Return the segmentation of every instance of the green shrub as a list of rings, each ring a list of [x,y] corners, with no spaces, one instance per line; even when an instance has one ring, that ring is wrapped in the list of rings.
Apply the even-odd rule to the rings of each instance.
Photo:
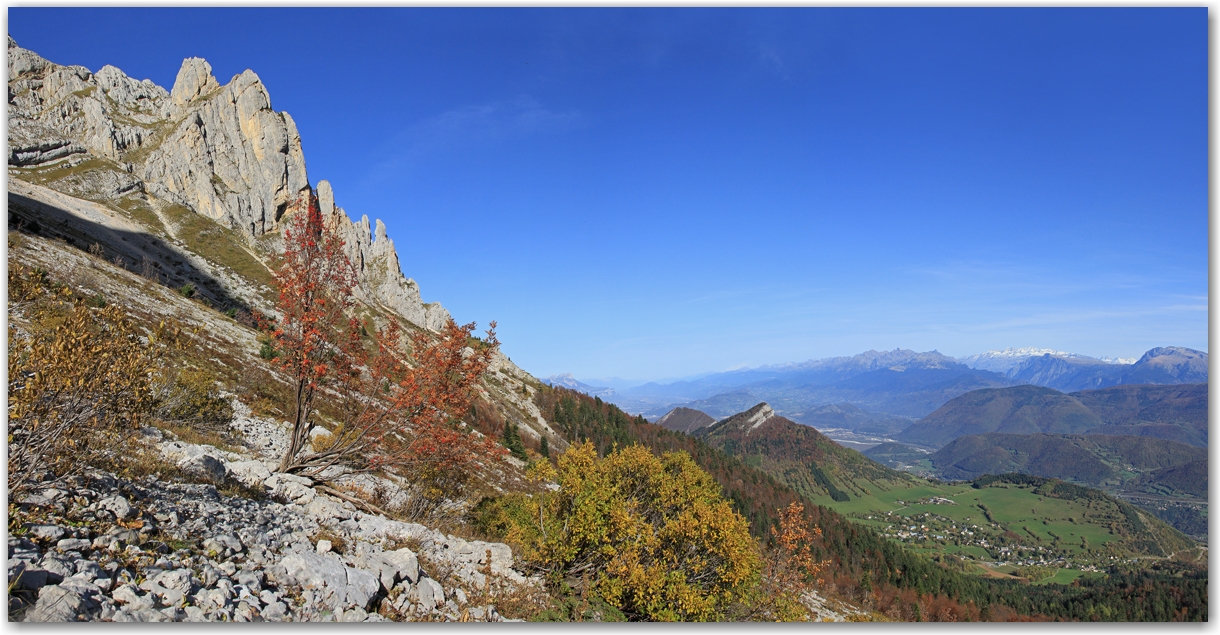
[[[194,285],[190,283],[186,283],[178,291],[181,296],[186,298],[190,298],[194,296],[196,292],[196,289]]]
[[[161,382],[156,388],[157,404],[155,415],[164,422],[178,425],[213,430],[226,430],[233,417],[233,411],[229,402],[220,395],[213,378],[202,370],[194,369],[185,369],[177,372]]]
[[[279,352],[277,351],[269,340],[265,339],[261,341],[261,347],[259,352],[259,356],[264,359],[269,360],[275,359],[279,356]]]

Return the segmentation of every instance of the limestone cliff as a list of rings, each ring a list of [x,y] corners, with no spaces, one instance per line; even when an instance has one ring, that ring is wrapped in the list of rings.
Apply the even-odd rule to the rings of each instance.
[[[253,251],[261,253],[270,242],[255,239],[280,233],[283,217],[294,200],[310,191],[300,136],[290,115],[272,110],[270,97],[256,74],[248,69],[221,86],[207,61],[196,58],[185,59],[170,92],[148,80],[138,81],[109,65],[94,73],[83,67],[57,65],[18,45],[9,37],[9,174],[92,201],[107,202],[135,192],[144,206],[157,210],[175,204],[237,231]],[[324,212],[344,237],[350,256],[359,269],[361,299],[377,304],[421,327],[436,330],[450,317],[438,303],[424,304],[417,283],[402,274],[397,254],[379,219],[373,230],[367,217],[356,224],[337,206],[329,183],[321,181],[316,190]],[[35,177],[54,171],[59,178],[53,184]]]

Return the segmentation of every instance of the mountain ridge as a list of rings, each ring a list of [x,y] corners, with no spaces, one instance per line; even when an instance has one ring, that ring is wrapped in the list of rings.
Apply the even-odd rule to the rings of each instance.
[[[148,80],[136,81],[109,64],[94,74],[83,66],[61,66],[17,45],[10,35],[8,49],[10,88],[9,121],[10,175],[39,185],[54,181],[58,192],[108,205],[120,202],[147,217],[162,219],[176,205],[235,231],[253,254],[274,253],[283,223],[301,199],[316,195],[325,220],[344,239],[346,254],[357,268],[360,300],[381,305],[422,328],[437,330],[451,316],[439,303],[423,303],[417,283],[402,273],[397,252],[380,219],[372,227],[367,216],[356,222],[336,205],[330,182],[309,183],[300,136],[289,113],[273,111],[267,90],[253,70],[243,71],[222,87],[205,59],[184,59],[170,92]]]

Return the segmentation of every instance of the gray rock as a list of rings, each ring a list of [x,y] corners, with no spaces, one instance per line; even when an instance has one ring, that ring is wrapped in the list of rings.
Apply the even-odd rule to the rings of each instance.
[[[91,560],[78,560],[75,564],[76,574],[83,576],[91,581],[101,577],[105,577],[101,567],[98,563]]]
[[[10,565],[8,579],[14,590],[38,590],[48,584],[50,573],[43,569],[34,568],[28,561],[20,561]],[[62,580],[62,576],[57,576],[56,582]]]
[[[223,609],[228,605],[229,599],[221,589],[207,589],[199,592],[194,596],[197,604],[201,607],[207,609]]]
[[[263,621],[256,609],[245,602],[241,602],[233,609],[233,620],[236,622],[248,622]]]
[[[317,602],[325,606],[336,607],[353,605],[367,607],[381,586],[379,578],[368,571],[346,566],[336,557],[329,554],[324,556],[309,551],[292,554],[284,558],[280,563],[284,568],[284,583],[298,585],[304,589],[312,591]]]
[[[219,534],[213,537],[216,542],[228,549],[232,550],[234,553],[238,553],[244,550],[244,548],[237,536],[231,533],[226,533],[222,534]]]
[[[39,562],[38,566],[52,574],[52,578],[48,583],[59,583],[54,579],[57,575],[59,579],[66,578],[75,574],[76,568],[74,563],[60,558],[47,555]]]
[[[45,586],[40,590],[37,602],[31,611],[26,613],[25,622],[68,622],[87,620],[85,599],[81,595],[69,589],[54,585]]]
[[[268,621],[284,621],[288,616],[288,610],[285,604],[279,601],[274,601],[267,604],[261,611],[261,616]]]
[[[226,578],[222,578],[216,583],[215,590],[220,593],[223,598],[227,601],[231,601],[237,594],[231,581]]]
[[[444,590],[439,583],[432,579],[424,577],[416,584],[411,586],[407,591],[400,596],[399,603],[396,607],[401,611],[406,612],[412,608],[418,613],[425,614],[444,604],[445,600]]]
[[[383,560],[394,567],[395,571],[395,583],[405,580],[413,584],[419,580],[420,574],[420,569],[417,555],[408,548],[402,548],[395,551],[384,552],[382,555]]]
[[[364,609],[357,607],[344,611],[337,621],[344,622],[363,622],[368,617],[368,613]]]
[[[126,604],[136,604],[141,598],[135,586],[129,584],[125,584],[115,589],[111,596],[116,601]]]
[[[271,476],[271,472],[261,461],[253,460],[227,463],[226,466],[230,474],[245,485],[249,487],[261,487],[263,482]],[[265,520],[258,524],[260,525],[266,524]]]
[[[125,497],[121,496],[113,496],[102,500],[98,503],[99,507],[113,513],[117,518],[126,520],[135,516],[136,511]]]
[[[165,571],[157,575],[153,580],[157,584],[166,589],[175,590],[182,594],[187,595],[194,593],[198,586],[193,579],[192,572],[188,569],[176,569],[178,570]]]
[[[105,539],[108,543],[117,541],[122,546],[137,546],[143,542],[139,534],[134,530],[120,527],[114,527],[103,536],[97,540]]]
[[[206,454],[185,459],[177,466],[187,475],[215,484],[222,484],[227,476],[227,470],[224,464],[217,458]]]
[[[236,574],[236,581],[247,589],[252,593],[259,593],[263,587],[264,577],[260,571],[241,571]]]
[[[30,537],[50,542],[60,540],[66,532],[65,528],[51,524],[30,524],[26,526]]]
[[[381,587],[378,577],[365,570],[347,567],[347,601],[359,607],[368,607],[373,597]]]
[[[218,570],[210,565],[206,565],[200,568],[201,581],[203,586],[209,588],[213,587],[220,578],[221,574]]]
[[[57,541],[56,547],[61,551],[77,551],[87,549],[91,546],[91,540],[80,538],[68,538]]]

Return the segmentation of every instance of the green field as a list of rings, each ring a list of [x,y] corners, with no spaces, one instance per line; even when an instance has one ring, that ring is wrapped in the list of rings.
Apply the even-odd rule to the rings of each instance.
[[[919,552],[950,554],[969,560],[996,562],[1041,562],[1072,566],[1107,564],[1122,553],[1112,547],[1123,541],[1113,530],[1122,518],[1114,506],[1103,501],[1067,500],[1036,494],[1031,486],[997,484],[977,489],[968,484],[937,484],[925,481],[912,481],[910,486],[897,485],[884,490],[873,482],[856,483],[869,494],[838,503],[827,496],[814,497],[813,502],[836,510]],[[1051,580],[1058,582],[1073,579],[1081,573],[1077,569],[1062,570]]]
[[[1074,569],[1059,569],[1053,577],[1034,583],[1039,585],[1056,584],[1068,584],[1077,579],[1084,577],[1099,577],[1105,574],[1093,572],[1086,572]]]

